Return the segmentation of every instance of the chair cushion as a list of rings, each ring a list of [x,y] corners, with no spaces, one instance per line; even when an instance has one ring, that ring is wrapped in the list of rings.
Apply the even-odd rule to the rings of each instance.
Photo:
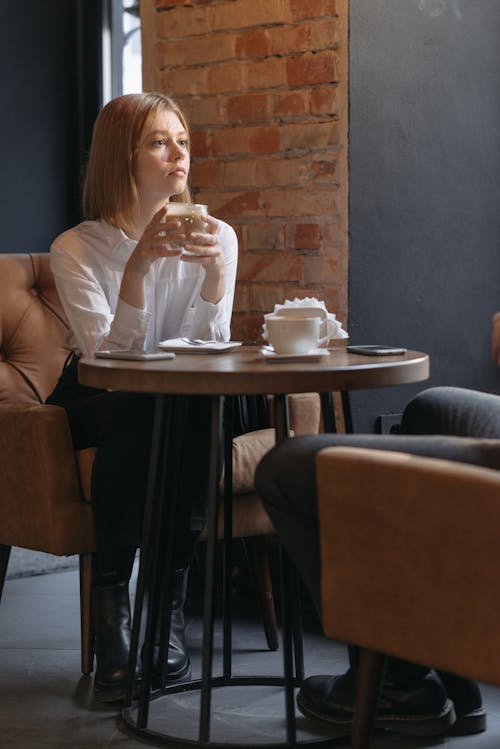
[[[275,444],[275,430],[272,428],[268,428],[245,433],[233,439],[233,495],[246,494],[254,491],[254,477],[256,468],[261,459]],[[223,494],[224,478],[224,471],[223,471],[220,484],[220,490]]]

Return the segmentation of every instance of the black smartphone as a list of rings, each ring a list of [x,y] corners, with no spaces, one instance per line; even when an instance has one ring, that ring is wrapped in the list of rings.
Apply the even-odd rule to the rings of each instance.
[[[347,352],[371,356],[386,355],[397,355],[406,353],[407,349],[403,347],[399,347],[382,345],[347,345]]]

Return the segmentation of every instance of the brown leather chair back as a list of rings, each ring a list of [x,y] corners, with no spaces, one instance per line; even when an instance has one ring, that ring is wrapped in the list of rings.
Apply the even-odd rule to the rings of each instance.
[[[0,254],[0,402],[10,402],[43,403],[54,387],[69,351],[65,345],[65,338],[68,328],[49,265],[49,253],[39,254]]]

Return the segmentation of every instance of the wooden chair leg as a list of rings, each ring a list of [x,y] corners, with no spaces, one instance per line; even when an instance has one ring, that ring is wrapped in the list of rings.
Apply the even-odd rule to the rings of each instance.
[[[360,647],[359,656],[355,705],[351,739],[351,749],[368,749],[370,742],[377,704],[385,669],[386,657],[381,653],[366,649]]]
[[[81,670],[84,675],[88,675],[93,671],[94,647],[93,629],[91,619],[91,593],[93,573],[93,553],[80,554],[79,560],[80,580],[80,607],[81,629]]]
[[[0,545],[0,601],[1,601],[7,570],[11,550],[11,546],[4,545]]]
[[[268,536],[252,536],[243,539],[252,573],[255,581],[257,593],[262,612],[265,635],[267,644],[270,650],[275,651],[279,648],[278,632],[272,583],[270,571],[268,540]]]

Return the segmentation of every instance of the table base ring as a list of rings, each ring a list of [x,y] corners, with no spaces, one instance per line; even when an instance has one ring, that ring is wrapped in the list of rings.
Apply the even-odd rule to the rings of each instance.
[[[253,740],[246,743],[239,741],[235,743],[216,741],[201,741],[158,732],[150,728],[140,728],[136,725],[138,700],[134,700],[132,704],[122,709],[121,716],[127,730],[137,736],[158,746],[166,746],[170,749],[182,749],[186,747],[196,747],[203,749],[290,749],[302,747],[313,747],[317,749],[327,749],[338,746],[348,746],[350,741],[350,735],[346,735],[299,739],[292,744],[286,740],[271,742]],[[235,686],[272,686],[285,687],[285,678],[277,676],[221,676],[211,678],[211,688],[217,688]],[[164,687],[151,694],[150,703],[173,694],[191,691],[200,690],[203,682],[199,679],[191,681]],[[294,686],[300,686],[297,681]]]

